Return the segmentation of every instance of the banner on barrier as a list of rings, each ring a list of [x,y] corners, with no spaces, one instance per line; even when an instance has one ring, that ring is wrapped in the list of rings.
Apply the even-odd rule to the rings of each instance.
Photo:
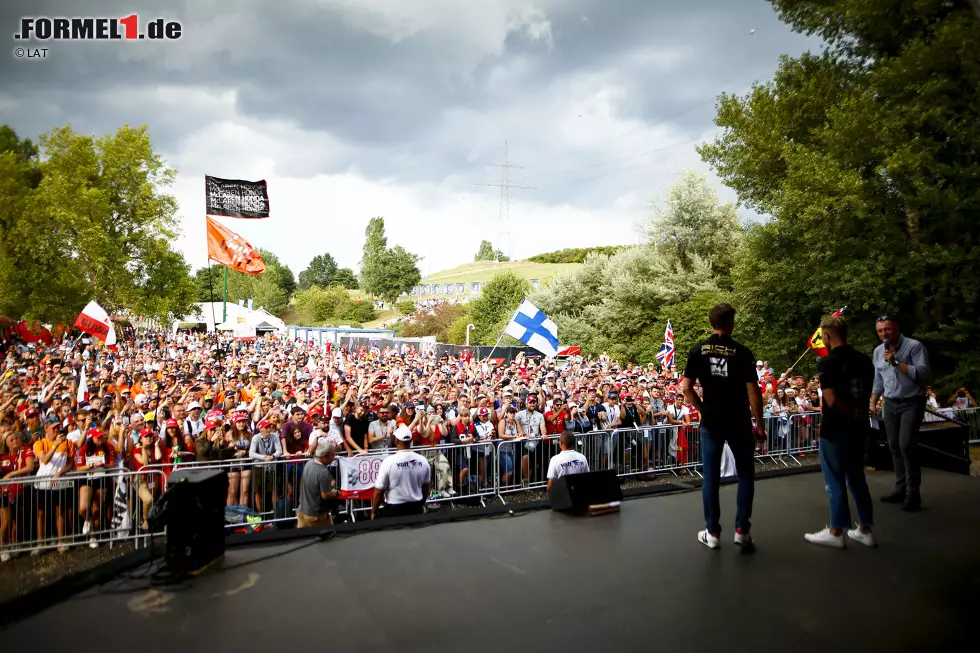
[[[375,455],[361,456],[350,458],[339,458],[340,478],[340,498],[348,500],[372,498],[381,462],[387,454],[377,454]]]

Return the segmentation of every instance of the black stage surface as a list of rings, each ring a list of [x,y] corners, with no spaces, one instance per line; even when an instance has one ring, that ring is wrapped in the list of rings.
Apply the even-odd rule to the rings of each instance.
[[[935,651],[955,643],[980,651],[975,634],[980,596],[980,479],[926,471],[923,478],[925,510],[907,515],[891,505],[875,504],[879,549],[871,550],[855,545],[842,552],[806,544],[802,534],[825,524],[828,510],[819,473],[759,481],[757,488],[754,533],[759,544],[755,555],[741,555],[726,531],[720,551],[710,551],[695,541],[702,524],[699,491],[626,501],[619,515],[575,519],[545,511],[482,520],[342,536],[329,541],[295,540],[283,545],[230,549],[223,567],[179,586],[148,589],[145,581],[120,580],[86,592],[6,629],[0,636],[6,650],[127,652],[302,651],[698,651]],[[870,478],[875,498],[891,488],[892,475],[882,472]],[[731,525],[735,487],[722,488],[725,525]]]

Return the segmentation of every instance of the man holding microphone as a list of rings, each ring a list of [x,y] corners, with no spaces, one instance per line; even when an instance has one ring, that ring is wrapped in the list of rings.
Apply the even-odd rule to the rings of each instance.
[[[916,451],[920,426],[924,417],[927,381],[930,374],[926,349],[920,342],[903,336],[898,321],[888,316],[881,316],[876,321],[877,334],[882,343],[873,352],[875,373],[870,406],[871,416],[875,415],[879,397],[884,396],[883,421],[896,475],[896,490],[880,499],[886,503],[903,503],[902,510],[909,512],[917,511],[921,507],[920,486],[921,473]]]

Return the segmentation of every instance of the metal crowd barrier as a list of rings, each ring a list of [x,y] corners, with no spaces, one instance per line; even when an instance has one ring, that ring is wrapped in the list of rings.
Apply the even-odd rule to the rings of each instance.
[[[147,537],[149,533],[142,528],[147,511],[164,487],[166,479],[161,471],[147,470],[133,471],[117,468],[98,474],[86,472],[67,473],[56,479],[50,476],[31,476],[0,481],[0,523],[0,553],[10,555],[56,549],[63,552],[72,548],[110,546]]]
[[[298,457],[269,462],[240,459],[147,465],[137,472],[114,468],[95,480],[87,473],[71,473],[57,479],[65,488],[49,491],[50,477],[31,477],[0,481],[0,494],[14,499],[0,504],[0,514],[10,526],[3,534],[0,552],[10,554],[66,547],[76,547],[134,541],[139,547],[149,533],[141,529],[147,509],[165,491],[169,474],[178,469],[219,469],[229,472],[229,490],[226,500],[229,516],[241,515],[240,522],[227,523],[228,532],[251,531],[271,525],[288,526],[294,524],[300,496],[302,471],[309,457]],[[473,444],[443,444],[412,449],[427,459],[432,469],[430,503],[486,503],[487,499],[521,491],[545,489],[549,462],[559,450],[557,435],[546,438],[499,439]],[[700,426],[696,425],[663,425],[576,434],[576,449],[586,457],[592,470],[613,469],[620,477],[641,477],[652,474],[701,475]],[[755,459],[800,466],[799,457],[817,451],[820,416],[817,412],[765,418],[769,438],[757,447]],[[83,534],[84,519],[80,515],[82,487],[94,484],[103,498],[99,517]],[[370,500],[339,501],[337,513],[356,520],[370,510]],[[971,435],[980,424],[980,411],[957,411],[957,416],[971,425]],[[354,460],[393,453],[393,448],[350,457]],[[334,476],[340,489],[340,459],[346,457],[342,451],[335,462]],[[370,486],[375,482],[377,465],[370,469]],[[59,537],[58,522],[64,524]]]
[[[969,444],[980,444],[980,408],[967,408],[963,409],[947,408],[941,408],[931,413],[927,412],[923,421],[938,421],[944,418],[952,418],[957,420],[966,424],[969,430]]]

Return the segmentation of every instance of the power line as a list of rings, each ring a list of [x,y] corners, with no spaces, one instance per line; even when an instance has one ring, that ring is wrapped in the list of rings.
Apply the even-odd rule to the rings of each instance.
[[[653,124],[643,124],[631,130],[611,138],[596,141],[590,145],[580,149],[570,150],[558,155],[526,166],[528,168],[538,167],[566,157],[571,154],[580,153],[589,151],[597,145],[615,142],[638,132],[658,126],[688,114],[700,108],[715,102],[718,96],[718,92],[709,99],[692,106],[680,112],[664,118]],[[743,84],[732,93],[741,93],[746,90],[751,88],[753,84],[757,83],[761,79],[755,79],[747,84]]]
[[[687,141],[625,157],[587,166],[582,167],[550,172],[545,172],[540,176],[549,176],[593,169],[622,162],[644,157],[652,154],[699,142],[703,139],[698,138]]]
[[[524,169],[523,167],[509,163],[509,142],[505,139],[503,146],[503,163],[490,166],[501,168],[501,182],[494,184],[473,184],[479,186],[500,188],[500,198],[498,210],[498,231],[497,238],[498,246],[508,257],[512,257],[510,238],[510,222],[509,213],[510,189],[535,190],[537,188],[510,183],[510,169]]]

